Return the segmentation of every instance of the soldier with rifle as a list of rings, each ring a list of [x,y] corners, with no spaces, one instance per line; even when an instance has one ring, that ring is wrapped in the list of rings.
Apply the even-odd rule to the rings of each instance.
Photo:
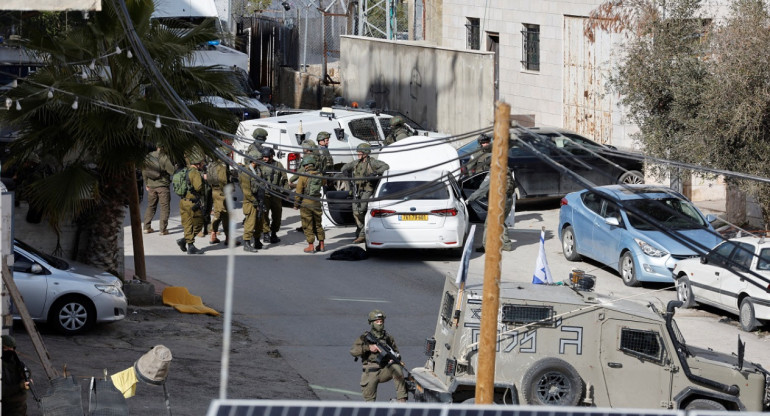
[[[357,155],[358,159],[347,163],[341,169],[342,173],[346,175],[352,175],[354,188],[353,193],[354,200],[353,205],[353,215],[356,222],[356,237],[353,242],[354,244],[365,243],[365,237],[362,233],[364,227],[366,214],[368,207],[368,200],[372,197],[379,180],[377,177],[382,175],[390,167],[387,163],[374,159],[370,156],[371,150],[371,145],[367,143],[362,143],[357,146]]]
[[[364,401],[376,401],[378,384],[392,380],[395,384],[398,402],[406,402],[408,397],[407,383],[404,374],[404,365],[401,359],[393,336],[387,333],[384,328],[385,313],[380,310],[372,310],[367,317],[372,328],[356,339],[350,351],[357,361],[360,357],[363,365],[361,381],[360,383]]]
[[[254,149],[246,154],[250,160],[246,167],[249,173],[241,172],[239,176],[239,181],[243,195],[242,209],[245,217],[243,224],[243,250],[249,252],[256,252],[264,246],[259,238],[261,230],[261,222],[260,217],[264,215],[265,209],[265,204],[264,200],[266,184],[260,182],[258,178],[258,171],[257,160],[262,157],[261,153]]]

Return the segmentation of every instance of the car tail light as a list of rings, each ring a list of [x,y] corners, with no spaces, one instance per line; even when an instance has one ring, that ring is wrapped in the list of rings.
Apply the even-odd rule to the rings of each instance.
[[[457,209],[452,208],[450,209],[446,209],[434,210],[430,211],[430,213],[435,215],[442,216],[456,216],[458,213]]]
[[[560,202],[560,206],[564,206],[568,205],[568,202],[566,198],[562,198]]]
[[[299,153],[288,153],[287,158],[287,169],[292,171],[296,171],[298,169],[301,158]]]
[[[373,209],[371,211],[371,216],[377,218],[386,217],[392,215],[393,215],[397,212],[393,210]]]

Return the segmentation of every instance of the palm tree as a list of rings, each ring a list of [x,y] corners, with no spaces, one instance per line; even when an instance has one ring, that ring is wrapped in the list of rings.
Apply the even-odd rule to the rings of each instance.
[[[189,123],[174,117],[165,97],[154,85],[150,70],[130,53],[127,35],[121,24],[118,2],[103,1],[103,10],[84,19],[80,13],[38,15],[23,23],[28,35],[19,44],[44,61],[44,65],[8,93],[8,97],[21,108],[3,112],[2,121],[18,129],[21,135],[12,145],[12,163],[18,166],[33,157],[51,161],[49,174],[29,184],[25,192],[30,206],[40,209],[56,232],[64,220],[76,219],[80,232],[85,232],[87,242],[78,253],[77,259],[115,272],[118,268],[119,234],[128,201],[137,201],[135,169],[143,164],[149,147],[161,144],[180,163],[185,153],[197,149],[208,154],[218,138],[194,133]],[[198,101],[200,96],[220,96],[233,99],[235,89],[225,72],[213,67],[190,67],[185,65],[197,46],[219,36],[212,21],[186,30],[171,30],[150,19],[154,6],[152,0],[124,0],[135,32],[157,68],[201,124],[214,130],[235,131],[237,119],[228,112]],[[162,128],[153,127],[158,116],[162,121]],[[140,116],[143,120],[144,128],[137,128]],[[132,212],[138,216],[138,201]]]

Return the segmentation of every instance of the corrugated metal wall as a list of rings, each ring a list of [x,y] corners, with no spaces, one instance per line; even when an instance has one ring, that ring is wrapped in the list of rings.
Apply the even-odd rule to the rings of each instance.
[[[596,31],[596,40],[592,43],[582,34],[586,17],[565,16],[564,21],[564,127],[585,135],[605,144],[612,144],[613,114],[613,94],[605,94],[605,85],[611,66],[611,34],[603,31]]]

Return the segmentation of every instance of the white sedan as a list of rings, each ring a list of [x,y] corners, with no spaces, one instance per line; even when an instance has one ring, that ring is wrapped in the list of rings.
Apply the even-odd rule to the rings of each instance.
[[[673,272],[676,283],[678,299],[683,302],[683,307],[692,307],[699,303],[706,304],[738,315],[741,327],[746,331],[752,331],[770,319],[770,253],[770,241],[755,237],[740,237],[724,241],[702,257],[679,261]]]

